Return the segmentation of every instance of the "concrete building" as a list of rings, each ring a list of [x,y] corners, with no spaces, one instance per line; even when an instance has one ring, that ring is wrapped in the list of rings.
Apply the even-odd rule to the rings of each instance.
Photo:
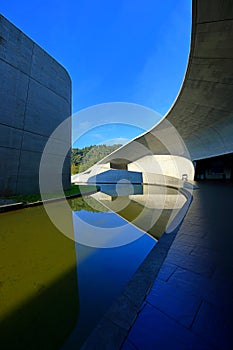
[[[68,73],[64,68],[41,48],[5,18],[0,14],[0,122],[0,195],[39,193],[39,168],[41,156],[45,145],[51,134],[62,121],[71,115],[71,81]],[[71,125],[59,138],[55,140],[57,147],[54,147],[54,157],[61,157],[58,146],[65,143],[71,145]],[[68,188],[70,183],[70,153],[65,159],[63,170],[63,181],[64,187]]]
[[[126,287],[101,320],[82,348],[88,350],[95,348],[128,350],[137,349],[195,349],[233,349],[233,326],[233,285],[232,276],[233,262],[232,183],[217,181],[197,181],[199,188],[193,191],[192,203],[180,227],[169,234],[164,234],[142,264]],[[178,97],[170,110],[159,124],[101,161],[97,166],[82,176],[90,176],[107,170],[107,163],[117,169],[141,170],[144,180],[155,182],[163,174],[180,180],[183,174],[192,180],[194,176],[194,167],[198,180],[207,179],[232,179],[233,165],[233,35],[233,0],[193,0],[193,13],[191,47],[186,75]]]
[[[155,175],[164,175],[180,179],[184,176],[190,180],[194,179],[194,166],[196,166],[197,176],[208,178],[223,178],[230,179],[233,175],[233,166],[230,156],[217,158],[218,166],[216,166],[216,159],[210,160],[214,157],[232,153],[233,149],[233,29],[233,8],[232,1],[208,1],[194,0],[192,12],[192,28],[190,54],[186,72],[182,87],[172,107],[160,122],[149,131],[138,137],[99,162],[98,167],[92,167],[90,175],[79,176],[81,181],[86,181],[100,171],[104,171],[107,163],[114,169],[127,169],[131,171],[139,171],[143,173],[143,183],[157,182]],[[198,162],[203,159],[209,159],[204,169]]]

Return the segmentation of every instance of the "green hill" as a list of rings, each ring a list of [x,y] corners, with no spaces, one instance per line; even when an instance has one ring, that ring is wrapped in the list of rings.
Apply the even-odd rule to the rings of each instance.
[[[102,145],[95,145],[82,148],[82,149],[78,148],[72,149],[71,162],[71,172],[72,174],[76,174],[84,171],[102,159],[106,156],[122,146],[121,144],[116,144],[109,146],[108,146],[104,144]]]

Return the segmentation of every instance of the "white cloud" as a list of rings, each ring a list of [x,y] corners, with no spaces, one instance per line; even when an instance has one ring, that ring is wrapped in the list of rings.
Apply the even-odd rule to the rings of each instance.
[[[122,144],[123,144],[127,143],[129,140],[128,138],[118,137],[120,138],[116,138],[108,140],[104,142],[106,145]]]

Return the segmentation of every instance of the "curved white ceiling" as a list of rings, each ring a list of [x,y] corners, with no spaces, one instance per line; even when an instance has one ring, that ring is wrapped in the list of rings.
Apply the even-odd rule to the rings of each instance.
[[[192,160],[205,158],[233,152],[233,0],[227,0],[193,0],[192,29],[191,45],[188,65],[184,81],[179,94],[171,109],[159,124],[148,132],[122,147],[104,159],[100,163],[112,161],[121,163],[125,159],[130,162],[149,154],[175,154],[187,157],[184,150],[186,146]],[[185,145],[183,152],[170,136],[174,133],[174,127]],[[137,143],[146,147],[136,147]]]

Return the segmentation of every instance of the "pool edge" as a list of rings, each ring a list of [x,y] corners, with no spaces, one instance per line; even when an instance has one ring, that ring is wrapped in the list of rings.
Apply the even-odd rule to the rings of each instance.
[[[126,338],[143,305],[146,298],[161,268],[171,246],[175,238],[191,204],[193,198],[192,194],[186,188],[175,188],[185,196],[187,200],[161,237],[134,274],[126,286],[113,303],[92,332],[86,340],[81,348],[83,350],[91,350],[99,348],[103,349],[120,349]]]

